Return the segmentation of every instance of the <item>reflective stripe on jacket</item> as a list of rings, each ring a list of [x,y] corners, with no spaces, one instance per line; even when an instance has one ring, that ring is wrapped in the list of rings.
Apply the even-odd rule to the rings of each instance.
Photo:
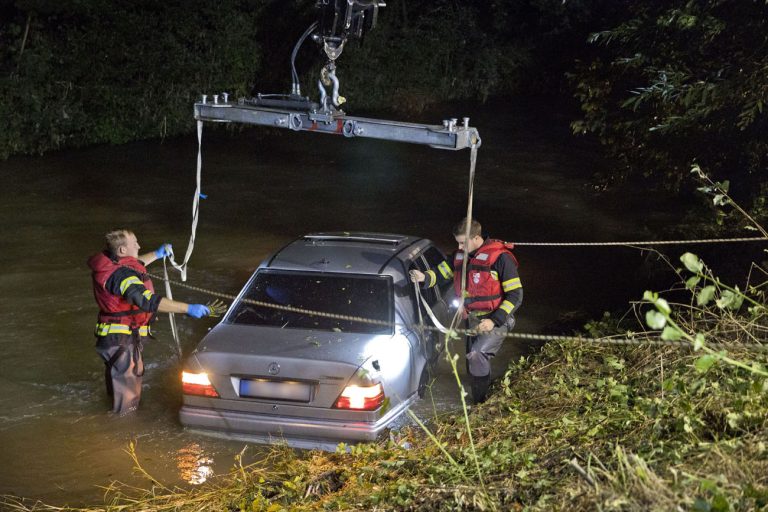
[[[98,337],[106,336],[112,334],[125,334],[129,335],[133,332],[130,325],[111,323],[100,323],[96,325],[95,335]],[[137,333],[138,331],[139,336],[149,336],[149,326],[145,325],[138,328]]]

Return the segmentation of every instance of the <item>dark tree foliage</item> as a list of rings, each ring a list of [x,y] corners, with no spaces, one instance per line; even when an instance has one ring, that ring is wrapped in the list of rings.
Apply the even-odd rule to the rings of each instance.
[[[349,109],[374,109],[400,111],[410,113],[418,112],[430,103],[469,98],[483,102],[489,95],[515,89],[523,69],[531,67],[531,44],[522,32],[512,35],[506,21],[515,14],[507,4],[529,4],[529,2],[476,2],[452,0],[390,0],[385,8],[380,10],[376,27],[359,40],[350,39],[337,61],[337,75],[341,82],[341,92],[349,101]],[[289,57],[295,43],[301,34],[317,17],[314,0],[291,2],[272,0],[264,9],[263,24],[270,24],[270,32],[261,31],[260,45],[264,50],[264,67],[255,86],[259,92],[288,92],[290,88]],[[296,62],[302,83],[302,93],[314,97],[319,95],[317,83],[319,71],[326,59],[319,45],[308,39],[300,49]]]
[[[190,105],[203,91],[222,91],[243,94],[251,89],[254,70],[259,66],[260,52],[256,42],[256,22],[259,2],[243,0],[206,1],[96,0],[20,0],[13,2],[5,0],[0,5],[4,22],[0,31],[0,116],[4,121],[0,142],[0,158],[16,153],[41,153],[45,150],[103,142],[120,143],[136,139],[171,135],[188,131],[194,126]]]
[[[649,0],[641,2],[616,2],[611,13],[614,22],[596,30],[589,38],[595,52],[593,58],[580,64],[571,76],[584,116],[572,124],[574,133],[593,133],[623,163],[624,171],[611,178],[642,175],[651,177],[661,184],[676,189],[687,179],[694,162],[717,180],[731,180],[733,192],[742,197],[760,197],[768,162],[768,119],[765,111],[768,100],[768,3],[763,0]]]
[[[419,111],[430,103],[461,99],[472,99],[483,103],[490,95],[552,93],[562,89],[565,67],[585,44],[591,12],[589,2],[575,0],[565,3],[560,0],[486,0],[481,2],[452,0],[392,0],[387,3],[387,11],[382,13],[380,26],[369,34],[362,45],[352,45],[341,60],[350,99],[356,105],[397,110],[411,113]]]
[[[514,41],[503,42],[498,40],[493,31],[480,26],[479,9],[468,2],[440,1],[397,0],[388,6],[387,18],[359,47],[350,49],[343,66],[349,89],[350,102],[366,107],[385,107],[408,112],[420,111],[431,102],[465,98],[473,98],[483,101],[491,94],[513,86],[516,74],[529,64],[529,55],[526,49],[515,46]]]
[[[202,93],[228,92],[237,98],[258,92],[285,93],[290,91],[290,52],[302,32],[316,19],[315,0],[223,0],[219,2],[126,0],[0,0],[0,113],[6,123],[0,134],[0,159],[16,153],[40,153],[53,149],[97,143],[115,143],[187,132],[194,127],[191,104]],[[338,61],[341,92],[349,100],[345,110],[375,109],[416,113],[432,103],[458,99],[482,101],[490,95],[526,91],[561,90],[564,67],[583,46],[593,14],[590,0],[390,0],[380,13],[378,26],[359,41],[350,41]],[[324,60],[317,44],[306,41],[295,62],[302,79],[303,93],[316,99],[318,71]]]

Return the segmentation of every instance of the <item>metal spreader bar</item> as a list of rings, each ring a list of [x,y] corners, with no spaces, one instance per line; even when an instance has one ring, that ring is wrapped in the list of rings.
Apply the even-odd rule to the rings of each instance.
[[[293,108],[294,102],[286,101],[287,106],[262,105],[252,100],[241,99],[236,102],[229,102],[226,94],[221,102],[216,94],[212,102],[204,95],[202,101],[194,104],[194,116],[197,121],[229,122],[285,128],[297,131],[313,131],[344,136],[349,138],[362,137],[420,144],[442,149],[461,150],[475,145],[479,148],[481,141],[477,129],[469,127],[469,118],[463,118],[461,126],[456,119],[443,120],[442,125],[432,125],[348,116],[340,111],[324,111],[311,102],[295,102],[298,108]]]

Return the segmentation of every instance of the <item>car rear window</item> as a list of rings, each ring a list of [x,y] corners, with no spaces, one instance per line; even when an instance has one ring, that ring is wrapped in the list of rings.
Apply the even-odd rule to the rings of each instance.
[[[391,277],[385,276],[358,276],[354,275],[262,270],[258,272],[249,285],[242,299],[238,302],[229,318],[236,324],[260,325],[287,328],[375,334],[392,334],[393,298]],[[250,302],[273,304],[333,314],[358,317],[386,322],[387,326],[357,321],[332,318],[300,312],[288,311]]]

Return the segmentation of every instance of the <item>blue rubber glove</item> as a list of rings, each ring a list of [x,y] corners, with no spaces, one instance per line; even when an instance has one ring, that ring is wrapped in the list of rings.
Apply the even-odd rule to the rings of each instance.
[[[154,251],[156,258],[160,259],[164,257],[172,255],[172,245],[168,243],[165,243],[158,248],[158,249]]]
[[[210,315],[210,310],[207,305],[199,304],[189,304],[188,306],[187,315],[194,318],[200,318]]]

